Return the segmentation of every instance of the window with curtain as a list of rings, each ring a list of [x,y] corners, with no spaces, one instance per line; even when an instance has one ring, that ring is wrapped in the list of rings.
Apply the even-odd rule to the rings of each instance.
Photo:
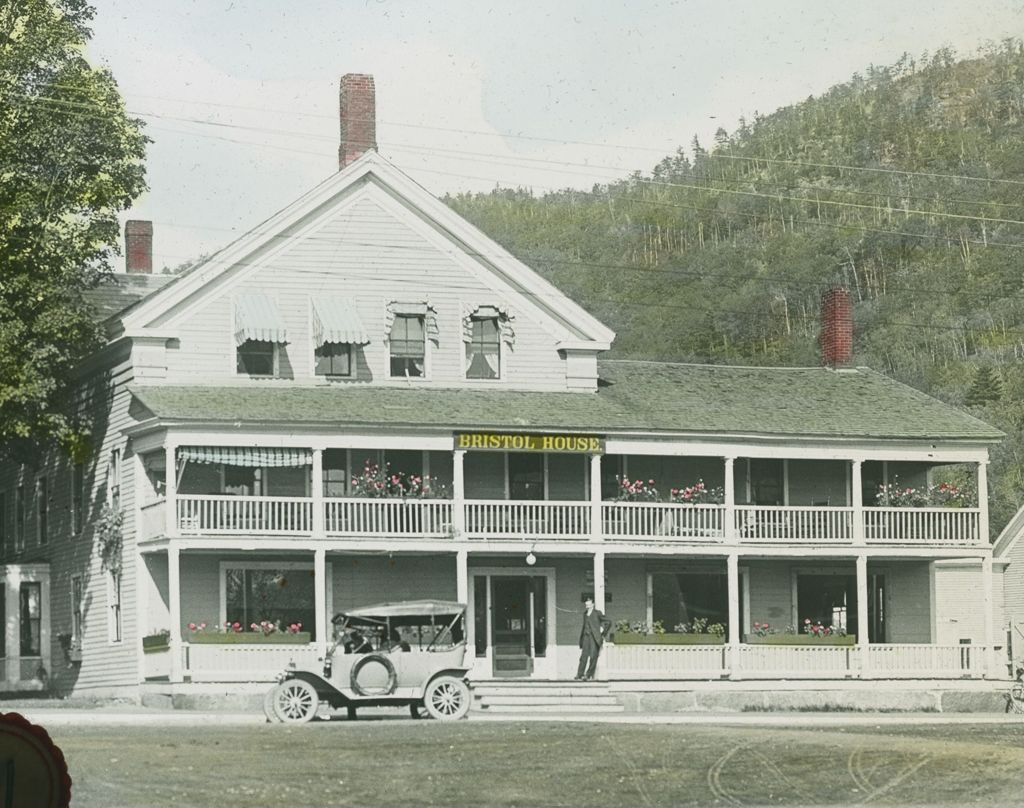
[[[37,536],[37,544],[44,545],[48,543],[48,511],[49,507],[48,484],[47,478],[44,476],[37,479],[36,484],[36,510],[37,520],[36,524]]]
[[[41,655],[41,610],[42,606],[41,591],[41,582],[23,582],[20,587],[20,652],[22,657],[37,657]]]
[[[326,342],[315,349],[315,376],[329,376],[348,377],[352,375],[352,345],[348,343],[338,343]]]
[[[15,551],[23,550],[25,545],[25,491],[23,485],[19,485],[15,492]]]
[[[394,319],[390,334],[390,376],[395,377],[422,377],[425,373],[425,337],[423,316],[397,314]]]
[[[474,316],[470,323],[471,334],[466,346],[466,378],[471,379],[495,379],[500,377],[500,333],[497,317],[478,318]]]

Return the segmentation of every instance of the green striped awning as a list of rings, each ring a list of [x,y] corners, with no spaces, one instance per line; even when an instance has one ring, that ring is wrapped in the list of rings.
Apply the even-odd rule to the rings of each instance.
[[[307,448],[247,447],[187,446],[183,446],[178,449],[178,461],[188,461],[207,464],[218,464],[247,467],[297,467],[312,465],[312,450]]]
[[[315,346],[319,347],[327,343],[345,343],[357,345],[368,344],[370,340],[355,308],[349,301],[339,298],[313,298],[313,333]]]
[[[287,332],[282,319],[274,303],[265,295],[257,293],[245,293],[237,296],[235,302],[235,335],[236,345],[241,345],[248,340],[282,343],[288,343]]]

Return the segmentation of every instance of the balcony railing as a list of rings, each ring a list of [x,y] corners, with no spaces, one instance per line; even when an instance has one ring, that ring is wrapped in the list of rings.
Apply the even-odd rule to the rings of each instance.
[[[966,546],[980,544],[980,508],[862,508],[864,536],[855,536],[854,527],[858,510],[852,507],[818,506],[735,506],[729,531],[725,505],[692,505],[658,502],[601,502],[601,525],[593,525],[593,504],[583,501],[467,500],[463,506],[464,536],[475,539],[523,539],[639,541],[649,542],[771,544],[809,543],[840,544],[907,544],[923,546]],[[323,499],[323,530],[314,529],[314,499],[306,497],[254,497],[223,495],[178,495],[175,501],[178,531],[182,535],[239,535],[368,537],[452,538],[458,521],[451,499],[331,498]],[[165,502],[160,500],[141,507],[143,539],[162,536],[165,529]]]
[[[473,538],[540,538],[585,539],[590,537],[590,505],[585,502],[482,500],[466,502],[466,534]]]
[[[736,507],[736,530],[742,541],[765,542],[803,540],[835,542],[847,542],[853,539],[853,507],[803,506],[750,506],[742,505]]]
[[[396,536],[450,537],[452,533],[452,521],[453,503],[448,500],[431,499],[334,498],[325,500],[325,534],[332,536]]]
[[[312,533],[312,502],[309,498],[287,497],[261,497],[245,496],[190,495],[177,497],[178,530],[184,534],[245,535],[299,535]]]
[[[624,537],[669,540],[706,540],[721,541],[724,537],[723,529],[725,508],[720,505],[694,505],[663,503],[622,502],[622,503],[602,503],[602,518],[605,536],[616,538]]]
[[[868,507],[864,509],[865,538],[868,542],[944,544],[952,545],[979,544],[980,508],[911,508],[907,507],[893,508]]]

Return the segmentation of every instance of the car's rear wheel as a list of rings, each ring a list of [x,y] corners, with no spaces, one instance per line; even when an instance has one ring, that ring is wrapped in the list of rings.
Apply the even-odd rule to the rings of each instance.
[[[279,685],[275,685],[266,692],[264,697],[262,707],[268,723],[275,723],[281,721],[275,710],[274,703]]]
[[[273,701],[274,711],[281,721],[287,723],[303,723],[311,721],[316,715],[319,703],[318,695],[312,684],[300,679],[290,679],[276,687]]]
[[[470,705],[470,692],[466,682],[453,676],[444,675],[436,678],[429,683],[424,694],[424,706],[431,717],[441,720],[454,720],[462,718],[468,713]]]

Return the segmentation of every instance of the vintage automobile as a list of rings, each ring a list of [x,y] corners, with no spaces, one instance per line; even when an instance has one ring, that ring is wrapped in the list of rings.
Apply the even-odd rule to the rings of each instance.
[[[349,717],[355,718],[358,706],[408,706],[414,718],[422,707],[434,719],[453,720],[466,716],[470,705],[470,692],[466,681],[464,617],[466,606],[455,601],[421,600],[379,604],[348,610],[333,617],[334,637],[319,672],[287,668],[263,700],[267,719],[299,724],[313,719],[323,704],[333,709],[347,708]]]

